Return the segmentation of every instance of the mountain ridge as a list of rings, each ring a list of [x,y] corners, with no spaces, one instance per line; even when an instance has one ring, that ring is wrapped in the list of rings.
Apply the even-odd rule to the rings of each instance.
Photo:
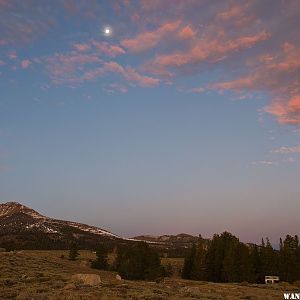
[[[75,241],[80,249],[95,249],[99,243],[104,243],[109,247],[114,247],[121,244],[128,244],[140,241],[144,241],[164,251],[169,251],[180,248],[185,250],[192,244],[197,242],[199,237],[183,233],[176,235],[167,235],[157,236],[142,235],[132,238],[124,238],[109,231],[98,227],[72,221],[62,220],[51,218],[41,214],[33,209],[25,205],[15,201],[11,201],[0,204],[0,247],[8,249],[68,249],[71,243]]]
[[[82,247],[94,247],[101,242],[130,241],[130,239],[123,238],[104,229],[94,226],[72,221],[61,220],[45,216],[34,210],[16,201],[10,201],[5,203],[0,203],[0,245],[9,248],[36,248],[34,247],[43,248],[67,248],[70,243],[75,240]]]

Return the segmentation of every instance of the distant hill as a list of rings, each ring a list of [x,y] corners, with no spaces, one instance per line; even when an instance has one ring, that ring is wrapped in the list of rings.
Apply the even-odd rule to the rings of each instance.
[[[106,230],[96,227],[74,222],[54,219],[40,214],[36,211],[17,202],[8,202],[0,205],[0,246],[9,249],[61,249],[68,248],[70,243],[75,240],[79,247],[84,248],[90,248],[95,247],[99,242],[104,242],[110,245],[123,242],[127,243],[131,242],[130,239],[125,239]]]
[[[159,249],[162,255],[166,255],[169,257],[185,257],[189,249],[192,245],[197,243],[200,239],[208,246],[210,239],[204,239],[200,236],[195,236],[183,233],[175,235],[160,235],[162,236],[143,235],[134,237],[133,240],[141,240],[150,243],[158,249]]]
[[[163,235],[159,236],[145,235],[137,236],[132,239],[147,241],[148,242],[152,242],[166,244],[188,245],[188,246],[198,241],[199,240],[199,236],[195,236],[183,233],[176,235]]]

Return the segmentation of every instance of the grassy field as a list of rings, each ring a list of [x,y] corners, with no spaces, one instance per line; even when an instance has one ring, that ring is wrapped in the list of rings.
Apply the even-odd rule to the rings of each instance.
[[[89,267],[88,260],[95,257],[91,251],[80,251],[80,258],[76,261],[68,261],[68,251],[19,251],[21,252],[0,253],[0,299],[16,299],[20,300],[53,299],[57,300],[72,299],[167,299],[283,299],[283,292],[289,291],[294,292],[299,292],[300,287],[296,287],[282,283],[277,285],[237,284],[221,284],[182,280],[178,272],[181,268],[183,263],[183,259],[163,259],[163,264],[171,264],[175,272],[173,278],[166,278],[161,282],[158,283],[152,282],[117,280],[115,272],[94,270]],[[71,276],[77,273],[92,273],[100,275],[102,283],[97,286],[86,286],[72,281]],[[60,258],[63,254],[66,258]]]

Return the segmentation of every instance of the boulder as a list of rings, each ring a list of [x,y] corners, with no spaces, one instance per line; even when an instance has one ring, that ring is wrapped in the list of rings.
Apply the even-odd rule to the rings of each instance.
[[[116,276],[117,281],[118,280],[122,280],[121,276],[118,274]]]
[[[95,274],[76,274],[72,276],[72,279],[76,281],[84,284],[87,285],[93,286],[101,284],[101,279],[99,275]]]
[[[187,286],[182,288],[181,287],[180,292],[181,292],[188,296],[193,297],[197,297],[201,296],[201,292],[199,288],[195,286]]]
[[[83,267],[88,267],[89,266],[89,262],[85,260],[83,260],[80,262],[80,266]]]
[[[76,289],[76,287],[74,283],[68,283],[64,288],[65,290],[69,290]]]

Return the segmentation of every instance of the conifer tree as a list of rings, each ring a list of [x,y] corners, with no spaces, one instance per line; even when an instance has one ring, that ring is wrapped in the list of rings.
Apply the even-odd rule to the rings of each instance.
[[[206,280],[206,256],[207,250],[206,252],[204,242],[201,238],[196,246],[196,250],[193,259],[193,261],[190,272],[190,278],[196,280]]]
[[[271,275],[278,275],[279,270],[278,267],[278,254],[273,248],[268,238],[266,238],[266,243],[263,243],[261,248],[261,252],[262,268],[264,276]]]
[[[249,282],[258,283],[263,283],[264,281],[264,276],[262,273],[262,263],[260,255],[258,246],[256,245],[254,245],[250,252],[250,259],[249,257],[252,267],[252,276],[250,280],[248,280]]]
[[[184,265],[182,270],[182,274],[181,274],[183,279],[192,279],[191,276],[191,272],[193,265],[195,261],[196,251],[196,246],[197,245],[193,244],[191,249],[189,253],[188,252],[184,260]]]
[[[75,261],[79,255],[79,254],[76,243],[74,242],[72,243],[71,244],[69,251],[69,260],[71,260]]]
[[[281,246],[279,253],[279,261],[280,277],[285,281],[291,282],[295,281],[300,278],[300,258],[299,256],[300,252],[298,236],[296,234],[294,237],[290,235],[287,235]]]
[[[91,266],[93,268],[97,269],[101,269],[105,270],[108,269],[108,256],[107,258],[108,253],[107,249],[102,245],[98,245],[96,252],[96,260],[92,261]]]

